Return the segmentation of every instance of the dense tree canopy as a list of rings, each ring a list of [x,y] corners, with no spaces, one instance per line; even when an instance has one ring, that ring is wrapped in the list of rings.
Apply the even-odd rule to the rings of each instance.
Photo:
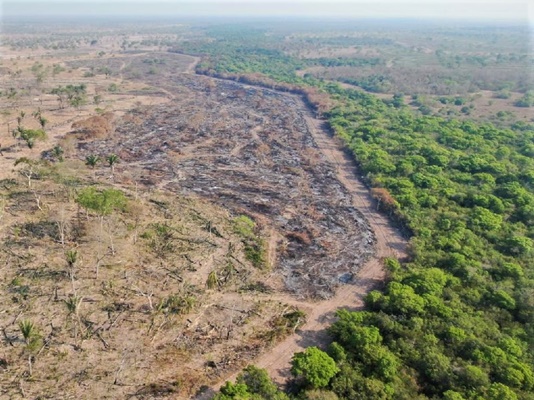
[[[330,88],[343,104],[329,112],[330,123],[351,149],[369,185],[389,193],[397,204],[393,214],[397,222],[411,233],[411,261],[402,267],[389,264],[391,279],[384,292],[371,292],[367,298],[368,312],[353,313],[341,312],[331,331],[346,353],[346,360],[351,366],[342,368],[332,385],[339,397],[350,398],[347,381],[351,381],[352,391],[363,387],[362,379],[379,379],[391,392],[376,391],[365,398],[393,398],[408,393],[449,398],[532,398],[533,381],[532,352],[534,333],[534,303],[527,299],[534,291],[532,263],[534,230],[530,213],[534,200],[534,188],[530,176],[534,168],[534,159],[521,155],[526,143],[532,143],[532,130],[509,129],[414,114],[405,109],[388,106],[380,100],[364,93]],[[381,346],[395,356],[397,369],[391,376],[378,373],[377,365],[369,365],[372,356],[364,354],[365,345]],[[416,380],[417,386],[407,384]]]

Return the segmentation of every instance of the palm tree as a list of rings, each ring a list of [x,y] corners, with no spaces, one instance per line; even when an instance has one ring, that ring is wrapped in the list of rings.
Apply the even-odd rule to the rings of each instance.
[[[46,125],[48,121],[46,118],[40,115],[39,114],[39,118],[38,119],[41,126],[44,131]]]
[[[17,117],[17,121],[18,127],[21,127],[21,123],[25,116],[25,112],[24,111],[20,111],[20,115],[18,116]]]
[[[26,345],[30,345],[29,344],[32,338],[36,334],[36,330],[35,326],[32,322],[28,320],[23,320],[25,321],[20,321],[18,325],[21,332],[24,338]]]
[[[75,266],[78,259],[78,254],[77,250],[73,249],[70,249],[65,253],[66,261],[68,265],[68,272],[73,290],[74,294],[75,292],[75,282],[74,284],[75,276]]]
[[[64,301],[69,315],[74,315],[78,317],[79,310],[81,305],[83,301],[83,297],[79,297],[75,295],[71,295],[65,300]]]
[[[71,249],[72,250],[68,250],[65,254],[67,263],[68,263],[69,268],[71,268],[72,269],[77,261],[78,257],[78,253],[77,250]]]
[[[208,289],[212,289],[216,288],[219,284],[218,276],[217,275],[215,270],[214,270],[210,272],[206,281],[206,285]]]
[[[64,152],[63,148],[60,145],[56,145],[52,150],[52,154],[59,162],[63,162],[63,156]]]
[[[96,155],[89,155],[86,157],[86,161],[85,164],[90,167],[93,171],[93,178],[96,179],[96,172],[95,168],[96,166],[100,161],[100,157],[99,157]]]
[[[26,350],[28,354],[29,376],[32,377],[32,368],[33,358],[32,353],[35,349],[35,346],[39,346],[39,337],[36,326],[32,322],[28,320],[22,320],[24,321],[19,321],[18,325],[20,330],[23,336],[26,346]]]
[[[114,174],[114,165],[119,161],[119,157],[115,154],[110,154],[106,159],[111,169],[111,175],[113,178]]]

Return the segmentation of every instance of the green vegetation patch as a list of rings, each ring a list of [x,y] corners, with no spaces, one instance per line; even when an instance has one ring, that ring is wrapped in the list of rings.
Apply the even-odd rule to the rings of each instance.
[[[392,276],[384,292],[373,291],[366,298],[367,312],[342,312],[330,331],[343,350],[338,357],[341,373],[330,382],[333,389],[341,398],[355,398],[357,392],[369,393],[365,398],[400,398],[419,395],[431,398],[447,392],[448,398],[527,398],[534,387],[531,350],[534,343],[534,306],[528,295],[534,288],[532,263],[534,231],[534,159],[523,155],[534,139],[534,130],[517,125],[509,129],[414,114],[403,108],[389,107],[381,100],[359,91],[329,90],[342,98],[342,104],[329,113],[330,123],[353,153],[362,174],[371,186],[387,192],[395,201],[394,219],[411,234],[411,261],[404,266],[388,264]],[[506,342],[521,351],[503,350]]]
[[[266,269],[269,267],[267,259],[265,240],[259,236],[257,225],[252,219],[245,215],[241,215],[233,219],[234,228],[234,232],[242,238],[242,242],[244,246],[244,251],[246,259],[250,261],[256,268],[262,269]]]

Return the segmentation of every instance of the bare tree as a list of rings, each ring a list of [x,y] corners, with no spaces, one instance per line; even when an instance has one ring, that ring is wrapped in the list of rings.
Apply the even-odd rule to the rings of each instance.
[[[62,205],[57,209],[52,211],[50,217],[52,221],[56,224],[58,231],[58,239],[61,245],[64,246],[66,238],[68,234],[70,228],[70,224],[68,216],[64,205]]]
[[[35,176],[36,172],[36,162],[25,157],[24,157],[17,159],[14,164],[16,166],[20,166],[19,171],[19,173],[26,177],[28,187],[31,188],[31,181],[34,176]]]

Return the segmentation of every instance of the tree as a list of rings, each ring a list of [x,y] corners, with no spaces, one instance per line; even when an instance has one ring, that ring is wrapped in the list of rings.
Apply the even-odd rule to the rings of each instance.
[[[32,339],[37,333],[36,327],[35,326],[31,321],[27,320],[22,320],[24,321],[20,321],[18,325],[21,332],[25,341],[26,345],[29,345]]]
[[[472,211],[470,216],[469,223],[470,227],[477,231],[483,232],[488,231],[496,230],[500,228],[502,224],[503,220],[503,216],[494,213],[483,207],[475,206]]]
[[[79,85],[68,85],[65,87],[59,86],[53,89],[50,93],[56,95],[57,97],[60,108],[64,108],[64,102],[67,100],[69,104],[73,107],[77,108],[85,103],[86,93],[86,84],[81,84]]]
[[[71,249],[72,250],[68,250],[65,254],[66,259],[69,269],[73,269],[76,263],[78,258],[78,254],[77,250]]]
[[[391,282],[388,287],[387,294],[384,299],[385,303],[385,308],[392,313],[397,313],[405,315],[416,314],[422,314],[424,310],[425,302],[424,298],[416,294],[412,287],[396,282]]]
[[[31,188],[31,179],[35,176],[36,172],[37,162],[24,157],[21,158],[17,159],[14,164],[15,166],[19,166],[19,165],[23,166],[19,169],[19,172],[27,178],[27,183],[29,188]]]
[[[85,160],[85,164],[90,167],[93,171],[93,179],[96,179],[96,172],[95,168],[100,161],[100,157],[99,157],[96,155],[88,155]]]
[[[221,388],[219,393],[215,395],[214,400],[227,400],[231,399],[244,400],[289,400],[288,396],[279,390],[269,377],[266,371],[252,365],[248,365],[238,376],[235,384],[228,381]]]
[[[476,366],[472,365],[467,365],[464,370],[460,372],[463,383],[465,387],[469,389],[484,388],[489,385],[489,378],[486,372],[480,368]]]
[[[69,218],[64,205],[59,205],[59,207],[56,207],[52,210],[50,210],[50,217],[52,221],[56,224],[58,232],[58,239],[62,246],[64,244],[70,227],[70,223]]]
[[[17,117],[17,125],[20,129],[22,121],[23,120],[25,116],[25,112],[24,111],[20,111],[20,113]]]
[[[447,391],[443,393],[443,399],[446,400],[465,400],[465,398],[459,393],[455,391],[451,390],[447,390]]]
[[[534,106],[534,91],[527,91],[521,98],[514,102],[514,105],[518,107],[530,107]]]
[[[491,304],[504,309],[510,310],[514,310],[516,307],[516,303],[515,299],[511,296],[504,290],[497,290],[492,293],[490,298]]]
[[[53,89],[52,89],[50,93],[53,94],[55,94],[57,97],[58,104],[60,109],[63,109],[64,107],[64,103],[67,97],[66,89],[61,86],[58,87]]]
[[[292,360],[292,366],[291,371],[293,375],[303,377],[307,384],[314,388],[321,388],[326,386],[339,370],[334,360],[326,353],[316,347],[309,347],[303,352],[295,353]]]
[[[360,400],[385,400],[393,398],[388,392],[386,385],[382,381],[373,378],[369,378],[362,376],[359,370],[354,369],[348,365],[343,365],[340,372],[333,378],[331,383],[332,389],[337,395],[343,399]]]
[[[85,103],[86,87],[84,83],[79,85],[67,85],[66,87],[67,97],[71,106],[77,108],[78,108]]]
[[[86,209],[94,211],[102,218],[116,210],[122,210],[125,208],[127,200],[123,193],[119,190],[113,189],[106,189],[98,192],[94,187],[88,187],[83,189],[77,197],[76,202]]]
[[[399,362],[392,352],[388,350],[388,348],[384,346],[377,346],[370,349],[366,352],[370,353],[362,359],[366,365],[368,365],[375,375],[383,381],[392,381],[397,375]]]
[[[36,62],[31,68],[31,70],[34,75],[36,79],[37,84],[41,84],[45,80],[47,76],[49,71],[49,67],[45,68],[43,64],[38,62]]]
[[[117,162],[118,164],[119,158],[116,154],[110,154],[106,159],[110,168],[111,168],[111,175],[113,178],[114,174],[114,167]]]
[[[59,162],[63,162],[64,158],[63,160],[64,149],[59,145],[56,145],[52,150],[52,154]]]
[[[264,399],[268,400],[283,399],[288,397],[279,391],[277,387],[270,378],[266,370],[257,367],[252,365],[249,365],[239,374],[236,380],[236,384],[245,384],[247,387],[250,393],[259,395]]]
[[[393,95],[393,96],[391,104],[396,108],[401,108],[405,105],[404,100],[404,94],[400,93],[397,93]]]
[[[492,383],[488,389],[486,399],[491,400],[517,400],[517,395],[507,386],[501,383]]]
[[[387,189],[383,188],[372,188],[371,193],[372,197],[376,200],[377,204],[376,208],[379,210],[381,205],[383,205],[384,209],[390,213],[394,211],[398,208],[398,204],[391,195]]]
[[[78,254],[77,250],[73,249],[69,249],[65,254],[65,258],[68,266],[68,272],[71,282],[72,288],[74,293],[76,293],[74,284],[75,270],[75,266],[78,259]]]
[[[75,341],[78,337],[78,333],[80,329],[79,328],[81,324],[80,311],[84,298],[77,296],[75,290],[74,286],[74,282],[72,279],[73,286],[73,290],[74,294],[69,295],[64,301],[64,303],[67,309],[67,318],[70,317],[73,323],[73,334]]]
[[[54,77],[65,70],[61,65],[57,64],[53,64],[52,70],[52,74]]]
[[[41,338],[39,334],[35,325],[31,321],[27,320],[23,320],[18,322],[19,329],[23,336],[25,343],[25,350],[27,353],[28,357],[29,375],[32,376],[32,370],[33,358],[32,353],[37,349],[41,342]]]
[[[45,140],[47,136],[44,130],[40,129],[25,129],[21,127],[18,128],[19,133],[19,137],[26,141],[28,147],[31,149],[33,148],[36,140]]]
[[[44,130],[46,125],[48,121],[46,118],[41,115],[40,114],[38,120],[40,125],[43,130]]]
[[[229,399],[245,400],[250,399],[251,394],[248,390],[247,386],[244,384],[234,384],[229,381],[227,381],[221,388],[219,393],[214,396],[212,400],[231,400]]]
[[[98,214],[100,221],[100,238],[102,238],[104,234],[104,218],[109,215],[114,211],[126,209],[127,200],[123,193],[119,190],[113,189],[109,189],[98,191],[93,187],[87,187],[81,191],[76,200],[77,203],[88,211],[90,210],[95,212]],[[110,245],[110,249],[113,255],[115,252],[113,241],[113,235],[111,231],[109,233]],[[99,264],[103,257],[97,255],[97,261],[95,269],[97,278],[98,278]]]
[[[504,244],[503,248],[506,253],[515,256],[521,256],[526,255],[530,253],[534,250],[534,245],[532,240],[524,236],[520,236],[516,235],[507,239]]]
[[[210,272],[206,281],[206,285],[208,289],[212,289],[216,288],[219,284],[219,280],[217,274],[215,270],[214,270]]]

